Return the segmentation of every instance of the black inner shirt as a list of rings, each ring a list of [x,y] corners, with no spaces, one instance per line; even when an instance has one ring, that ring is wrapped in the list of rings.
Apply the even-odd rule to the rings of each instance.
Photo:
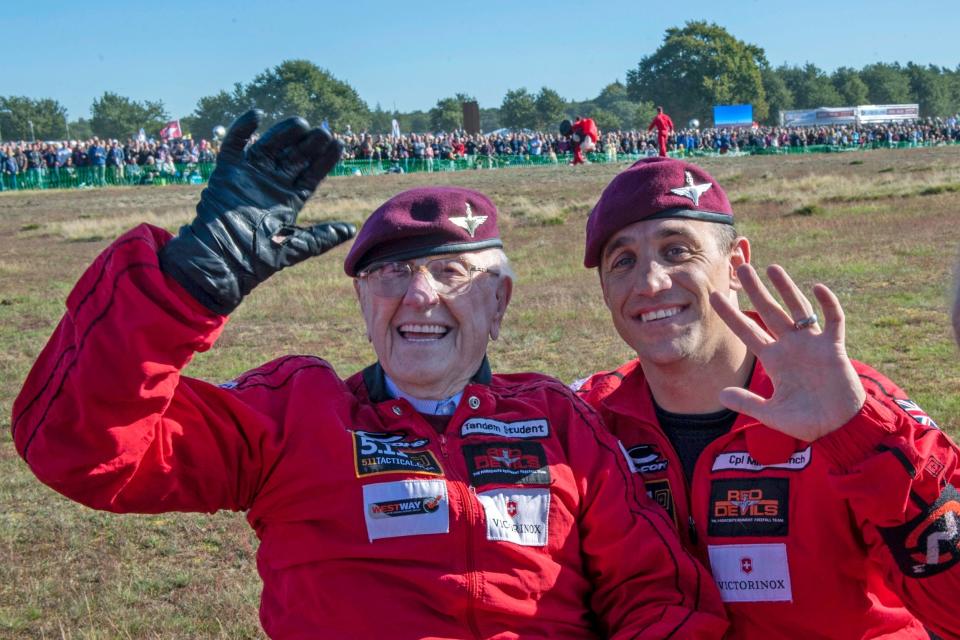
[[[710,443],[730,430],[738,414],[728,409],[706,414],[679,414],[666,411],[654,402],[656,414],[661,427],[680,459],[687,482],[691,483],[695,464],[699,456]]]

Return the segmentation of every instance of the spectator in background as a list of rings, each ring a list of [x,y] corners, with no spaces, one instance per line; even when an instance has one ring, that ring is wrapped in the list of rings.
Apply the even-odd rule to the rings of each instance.
[[[125,157],[123,149],[118,144],[117,139],[112,139],[109,148],[106,153],[106,163],[109,168],[111,182],[115,184],[121,182],[124,178],[124,165]]]
[[[87,151],[88,164],[93,170],[93,180],[96,185],[101,186],[105,184],[106,151],[97,137],[95,137]]]

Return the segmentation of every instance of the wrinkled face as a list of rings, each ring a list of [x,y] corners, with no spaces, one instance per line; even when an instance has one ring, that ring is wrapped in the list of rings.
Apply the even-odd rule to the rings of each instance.
[[[479,368],[491,338],[496,339],[510,296],[512,284],[509,278],[492,273],[476,273],[467,291],[455,295],[443,296],[437,294],[431,276],[422,270],[416,270],[405,294],[399,297],[388,298],[375,295],[369,283],[362,279],[354,280],[369,338],[383,368],[400,389],[416,397],[439,399],[460,391]],[[490,250],[459,254],[471,265],[497,270]],[[417,265],[422,265],[438,256],[411,261]]]
[[[715,227],[717,223],[681,219],[644,220],[627,226],[611,237],[604,247],[599,268],[604,298],[618,333],[635,350],[642,361],[656,365],[669,365],[685,360],[707,363],[732,340],[737,340],[709,304],[709,293],[714,290],[727,295],[733,304],[737,304],[736,292],[741,286],[735,275],[736,267],[749,260],[749,243],[743,238],[738,239],[732,251],[718,246]]]

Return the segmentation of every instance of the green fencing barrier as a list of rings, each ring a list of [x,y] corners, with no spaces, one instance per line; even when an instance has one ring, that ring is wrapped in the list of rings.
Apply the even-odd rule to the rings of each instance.
[[[121,169],[114,167],[90,167],[31,170],[16,175],[0,174],[0,191],[15,190],[86,188],[109,186],[158,185],[175,184],[205,184],[215,167],[214,163],[199,164],[175,164],[173,170],[165,169],[158,165],[126,165]],[[572,160],[572,154],[548,155],[535,156],[523,155],[469,156],[452,160],[442,159],[415,159],[387,160],[357,159],[343,160],[335,166],[330,175],[336,176],[465,171],[565,165]],[[867,151],[875,149],[900,149],[959,144],[954,142],[930,143],[874,141],[863,145],[817,145],[758,148],[745,146],[738,151],[726,152],[711,149],[681,150],[668,152],[671,157],[692,158],[756,155],[783,155]],[[631,163],[648,155],[636,153],[618,153],[613,154],[601,153],[586,154],[588,161],[595,164],[618,163]]]
[[[214,162],[203,164],[175,164],[172,171],[159,165],[126,165],[122,168],[114,167],[76,167],[47,169],[28,169],[26,172],[14,175],[3,173],[0,177],[0,190],[62,189],[73,188],[89,188],[107,186],[161,185],[172,184],[201,184],[206,183],[215,166]]]

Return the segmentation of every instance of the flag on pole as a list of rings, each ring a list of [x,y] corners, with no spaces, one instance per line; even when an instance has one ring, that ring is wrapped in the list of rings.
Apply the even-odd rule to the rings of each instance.
[[[175,120],[167,123],[159,132],[159,137],[164,140],[182,138],[182,134],[179,120]]]
[[[395,117],[392,121],[392,129],[391,134],[396,138],[400,138],[400,129],[398,121]]]
[[[147,140],[147,136],[146,136],[144,128],[140,128],[137,136],[137,140],[140,142],[146,142]]]

